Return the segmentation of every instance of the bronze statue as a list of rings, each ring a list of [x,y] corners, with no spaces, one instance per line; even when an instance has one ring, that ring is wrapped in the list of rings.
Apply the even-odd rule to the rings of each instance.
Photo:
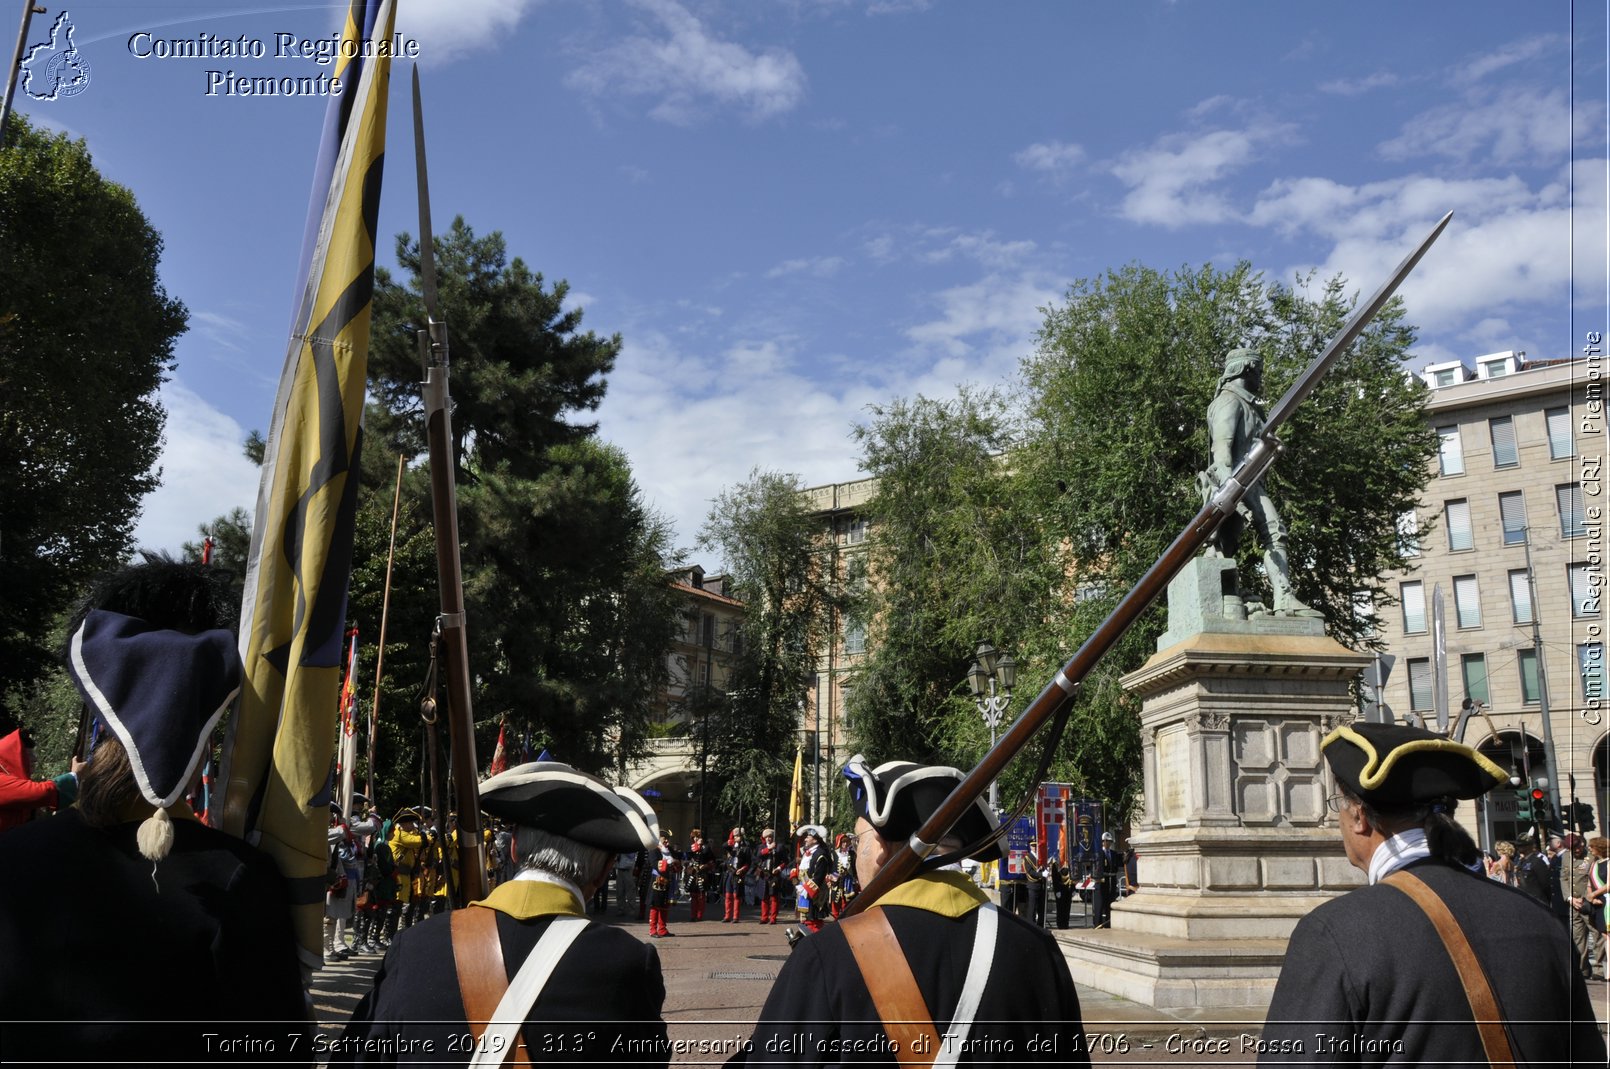
[[[1228,353],[1217,392],[1207,411],[1211,440],[1211,466],[1199,476],[1206,499],[1211,497],[1229,478],[1265,430],[1265,414],[1257,398],[1262,386],[1262,358],[1255,350],[1242,348]],[[1260,478],[1247,491],[1234,514],[1227,516],[1215,532],[1209,554],[1235,558],[1248,519],[1254,525],[1264,549],[1264,565],[1273,593],[1272,613],[1281,616],[1317,618],[1323,614],[1298,600],[1291,589],[1286,529]]]

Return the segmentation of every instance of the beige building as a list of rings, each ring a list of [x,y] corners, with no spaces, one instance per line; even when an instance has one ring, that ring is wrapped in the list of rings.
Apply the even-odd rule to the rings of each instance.
[[[1603,533],[1599,471],[1604,459],[1603,423],[1590,419],[1587,361],[1527,361],[1522,353],[1499,353],[1477,359],[1473,370],[1458,362],[1427,366],[1420,375],[1431,390],[1427,417],[1440,436],[1440,449],[1416,518],[1432,528],[1416,547],[1413,568],[1387,580],[1385,589],[1398,602],[1377,621],[1392,661],[1384,691],[1385,706],[1398,722],[1417,719],[1435,727],[1439,683],[1435,653],[1440,593],[1449,728],[1520,779],[1556,792],[1558,803],[1587,802],[1599,827],[1605,826],[1607,747],[1603,708],[1605,672],[1601,606]],[[1463,816],[1484,845],[1518,836],[1517,791],[1500,788]]]

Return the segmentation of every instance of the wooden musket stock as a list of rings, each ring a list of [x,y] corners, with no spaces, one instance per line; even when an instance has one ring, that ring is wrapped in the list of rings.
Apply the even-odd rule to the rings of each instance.
[[[1228,516],[1279,454],[1280,444],[1275,434],[1354,339],[1365,329],[1453,218],[1450,211],[1403,261],[1367,304],[1358,307],[1326,349],[1306,368],[1269,413],[1263,435],[1231,475],[1010,728],[910,840],[895,853],[849,906],[844,915],[854,915],[873,905],[881,895],[909,878],[922,862],[1047,721],[1071,701],[1081,682],[1182,568],[1204,546],[1224,517]]]

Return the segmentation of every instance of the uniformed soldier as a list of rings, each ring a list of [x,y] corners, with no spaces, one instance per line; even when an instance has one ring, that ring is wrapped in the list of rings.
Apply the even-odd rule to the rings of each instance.
[[[1320,1065],[1395,1061],[1407,1064],[1605,1064],[1606,1050],[1565,930],[1537,902],[1478,873],[1479,851],[1453,815],[1458,800],[1475,798],[1507,780],[1509,774],[1473,750],[1419,727],[1356,722],[1333,731],[1321,745],[1339,790],[1331,799],[1348,861],[1368,876],[1369,884],[1326,903],[1297,923],[1261,1036],[1260,1060]]]
[[[820,931],[824,919],[829,915],[828,886],[827,878],[833,870],[833,863],[825,844],[827,833],[820,825],[807,824],[800,827],[796,833],[803,845],[793,874],[797,885],[796,905],[800,923],[811,932]]]
[[[403,808],[393,819],[388,844],[393,861],[398,888],[399,907],[395,926],[388,924],[394,931],[408,928],[420,917],[423,907],[423,882],[424,878],[423,855],[426,845],[426,838],[420,827],[420,814],[413,808]]]
[[[651,937],[671,937],[666,921],[670,898],[671,883],[681,866],[681,862],[672,844],[670,831],[661,831],[657,841],[645,854],[645,867],[649,876],[648,907],[649,933]]]
[[[592,1062],[664,1067],[670,1051],[661,1014],[665,992],[658,952],[618,928],[586,918],[585,903],[613,872],[616,853],[651,846],[656,840],[654,814],[640,797],[557,762],[534,762],[509,769],[481,785],[484,811],[514,823],[519,872],[478,903],[420,924],[398,936],[340,1039],[332,1047],[332,1062],[465,1064],[482,1048],[498,1059]]]
[[[736,923],[740,921],[744,882],[753,860],[751,848],[745,839],[743,827],[734,827],[730,831],[726,846],[722,875],[722,888],[724,903],[723,923]]]
[[[761,843],[756,854],[756,863],[761,875],[761,912],[759,923],[775,925],[779,906],[779,900],[786,892],[786,875],[789,860],[786,848],[776,841],[775,829],[767,828],[762,831]]]
[[[681,885],[688,892],[690,909],[689,921],[701,921],[704,916],[707,895],[714,877],[715,859],[712,851],[705,842],[700,829],[694,828],[690,834],[690,843],[683,863]]]
[[[747,1061],[809,1067],[856,1062],[926,1064],[942,1058],[976,1063],[1031,1062],[1089,1065],[1077,995],[1065,959],[1051,935],[995,907],[954,862],[940,869],[927,869],[885,894],[873,907],[800,941],[783,967],[761,1013],[747,1053]],[[959,770],[893,761],[872,770],[858,754],[846,768],[856,815],[856,865],[863,887],[932,814],[963,778]],[[991,839],[997,823],[981,798],[937,847],[941,855],[991,856],[1000,849]]]

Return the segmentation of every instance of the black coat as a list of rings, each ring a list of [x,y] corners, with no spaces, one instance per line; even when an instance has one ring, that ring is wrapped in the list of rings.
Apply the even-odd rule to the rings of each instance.
[[[1357,889],[1318,908],[1296,925],[1262,1034],[1266,1048],[1259,1061],[1321,1064],[1486,1064],[1469,1002],[1447,951],[1425,914],[1406,894],[1383,883]],[[1544,907],[1514,889],[1427,858],[1407,867],[1440,897],[1460,923],[1491,982],[1521,1064],[1605,1065],[1606,1050],[1566,932]]]
[[[885,1048],[857,1054],[841,1049],[856,1043],[876,1048],[884,1030],[841,928],[834,923],[802,940],[784,965],[760,1015],[744,1061],[805,1067],[851,1062],[893,1065],[896,1059]],[[995,960],[960,1063],[1009,1061],[1087,1064],[1078,998],[1059,944],[1047,933],[1002,911]],[[912,905],[882,905],[939,1033],[944,1033],[959,1000],[969,964],[979,910],[972,908],[958,916]],[[956,872],[917,877],[889,893],[887,901],[897,901],[916,884],[941,884],[935,895],[955,913],[968,905],[961,885],[972,882]],[[1032,1049],[1032,1039],[1052,1049]],[[1010,1044],[1012,1053],[1002,1053],[1004,1044]]]
[[[591,921],[562,958],[527,1017],[522,1033],[533,1063],[588,1061],[626,1066],[666,1067],[670,1053],[661,1014],[665,992],[657,950],[617,928]],[[442,914],[398,934],[374,979],[374,987],[357,1006],[332,1056],[331,1063],[390,1064],[417,1062],[466,1065],[473,1052],[464,1045],[466,1011],[461,999],[450,934],[450,914]],[[511,981],[555,916],[553,911],[521,918],[501,910],[530,914],[534,895],[551,894],[556,888],[517,880],[500,884],[485,901],[500,908],[496,921],[506,973]]]
[[[187,1060],[210,1063],[273,1059],[311,1064],[307,1013],[285,883],[271,858],[242,840],[189,819],[176,819],[171,853],[155,865],[137,852],[138,820],[102,830],[88,826],[75,808],[0,835],[0,1010],[0,1062],[38,1058],[64,1064],[101,1061],[109,1065]],[[231,1059],[203,1037],[208,1032],[224,1037],[247,1035],[275,1042]],[[149,1021],[196,1022],[154,1026]]]

